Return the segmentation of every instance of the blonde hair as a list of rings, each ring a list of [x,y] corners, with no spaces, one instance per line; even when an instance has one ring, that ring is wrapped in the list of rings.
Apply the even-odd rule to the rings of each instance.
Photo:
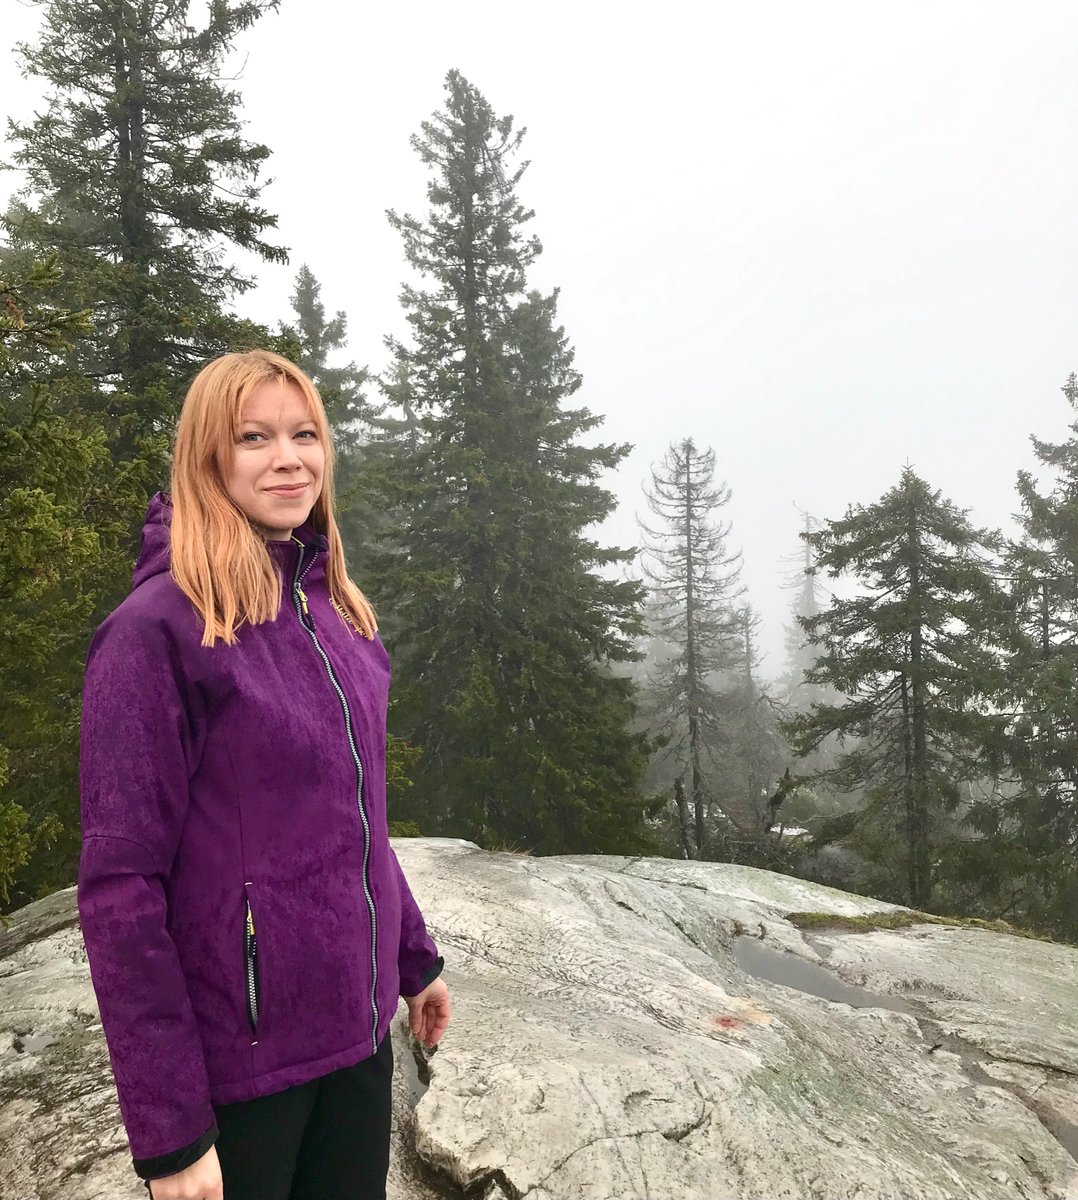
[[[333,504],[335,451],[322,400],[310,377],[286,358],[265,350],[228,353],[209,362],[198,372],[188,389],[177,425],[170,482],[173,510],[170,535],[171,575],[204,619],[203,646],[213,646],[218,637],[228,645],[236,641],[236,628],[246,622],[255,625],[278,618],[282,595],[282,579],[264,540],[228,494],[225,483],[235,449],[245,402],[254,389],[267,382],[282,381],[295,385],[303,395],[326,453],[322,489],[308,519],[313,527],[328,538],[329,556],[326,571],[329,593],[340,618],[371,639],[378,628],[373,607],[348,576]]]

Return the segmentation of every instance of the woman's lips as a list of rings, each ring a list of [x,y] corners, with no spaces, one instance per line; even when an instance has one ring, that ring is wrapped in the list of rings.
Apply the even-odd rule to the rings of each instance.
[[[307,483],[298,485],[274,487],[266,490],[284,496],[294,496],[299,494],[307,488]]]

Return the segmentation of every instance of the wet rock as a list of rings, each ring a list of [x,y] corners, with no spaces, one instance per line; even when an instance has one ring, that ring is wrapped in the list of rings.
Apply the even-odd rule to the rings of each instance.
[[[454,1012],[450,1030],[433,1053],[411,1046],[403,1002],[393,1029],[396,1064],[391,1200],[476,1197],[492,1200],[601,1200],[675,1196],[682,1200],[856,1200],[1066,1200],[1078,1197],[1078,1170],[1069,1140],[1078,1108],[1078,951],[983,931],[920,926],[898,931],[801,933],[785,915],[806,910],[853,916],[896,907],[750,868],[652,859],[495,854],[449,839],[399,839],[394,846],[445,959]],[[49,898],[48,914],[21,913],[21,933],[0,962],[0,1196],[21,1200],[145,1200],[146,1191],[132,1174],[70,891]],[[838,988],[821,997],[824,976]]]
[[[746,867],[581,855],[539,859],[419,841],[399,843],[398,853],[444,953],[455,1006],[452,1028],[429,1063],[430,1085],[416,1107],[416,1152],[431,1168],[463,1189],[496,1188],[493,1194],[542,1200],[654,1197],[735,1200],[772,1196],[826,1200],[988,1200],[1078,1197],[1078,1168],[1057,1128],[1005,1081],[973,1076],[967,1057],[983,1057],[981,1045],[960,1040],[981,1027],[972,1007],[964,1025],[935,1007],[983,995],[986,1009],[1004,1004],[1015,1022],[1036,992],[1048,1023],[1023,1038],[1023,1055],[1035,1040],[1062,1088],[1078,1017],[1061,1002],[1078,963],[1077,951],[992,933],[919,926],[887,935],[811,933],[813,944],[784,916],[806,910],[854,916],[896,907]],[[734,945],[753,937],[769,960],[782,960],[786,983],[766,979],[739,964]],[[820,981],[793,961],[832,976],[844,999],[813,995]],[[941,933],[949,965],[918,956]],[[885,935],[893,957],[876,962],[868,948]],[[1009,977],[1011,987],[984,988],[988,975]],[[1009,1014],[982,1012],[998,1031]],[[1040,995],[1040,983],[1056,973],[1060,983]],[[931,1022],[947,1015],[948,1033],[938,1035]]]

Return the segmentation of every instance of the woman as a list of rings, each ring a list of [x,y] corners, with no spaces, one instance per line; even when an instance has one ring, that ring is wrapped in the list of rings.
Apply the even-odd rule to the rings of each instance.
[[[414,1035],[431,1047],[446,1029],[450,1007],[440,958],[388,840],[385,803],[385,721],[390,669],[371,606],[348,576],[333,510],[333,450],[323,404],[308,376],[279,355],[255,351],[216,358],[192,382],[177,426],[170,494],[158,493],[149,506],[131,593],[97,630],[90,646],[85,677],[80,766],[83,843],[77,893],[82,930],[135,1169],[154,1200],[369,1200],[384,1197],[389,1151],[391,1048],[388,1026],[403,995]]]

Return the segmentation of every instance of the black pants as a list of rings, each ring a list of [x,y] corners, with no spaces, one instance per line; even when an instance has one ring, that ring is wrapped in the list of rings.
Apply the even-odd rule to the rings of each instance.
[[[216,1148],[222,1169],[224,1200],[385,1200],[389,1155],[393,1053],[389,1032],[372,1057],[309,1082],[252,1100],[214,1106],[219,1132]]]

